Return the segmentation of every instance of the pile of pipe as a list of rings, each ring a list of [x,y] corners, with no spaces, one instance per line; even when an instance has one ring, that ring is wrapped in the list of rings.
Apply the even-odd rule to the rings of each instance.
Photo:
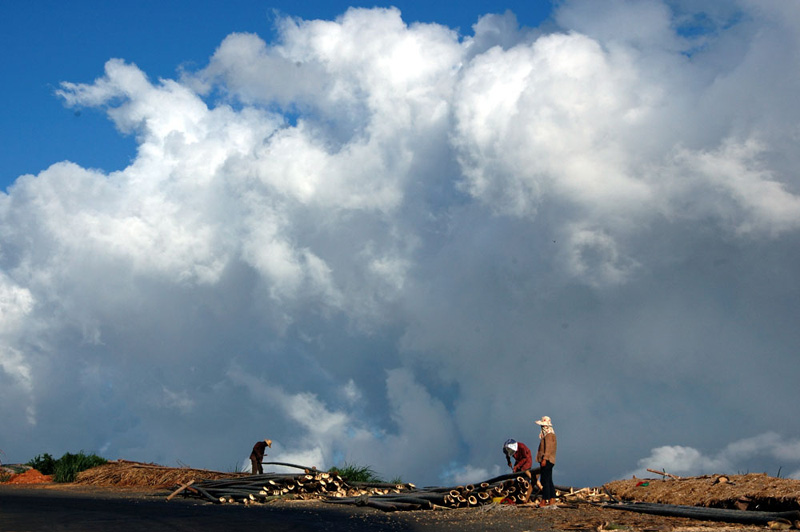
[[[269,502],[280,499],[317,499],[323,497],[343,498],[367,495],[381,495],[413,490],[414,486],[409,484],[363,483],[347,483],[336,473],[307,469],[301,474],[269,473],[214,480],[193,481],[178,487],[169,498],[181,494],[185,497],[193,497],[216,503],[232,503],[255,504]]]
[[[539,472],[538,468],[523,472],[498,476],[480,483],[451,487],[432,487],[418,488],[412,484],[347,482],[335,472],[325,472],[301,466],[294,466],[304,469],[302,474],[269,473],[214,480],[193,481],[180,486],[170,495],[169,499],[177,495],[200,498],[212,503],[225,503],[260,504],[282,499],[321,499],[327,502],[371,507],[385,511],[475,507],[490,504],[525,504],[540,490],[531,482]]]
[[[535,485],[531,485],[532,476],[538,473],[538,468],[530,471],[530,476],[525,472],[499,476],[480,483],[451,487],[431,487],[407,490],[385,494],[364,494],[353,497],[327,497],[326,502],[342,504],[351,504],[371,507],[385,511],[414,510],[444,508],[460,508],[475,507],[490,504],[523,504],[528,502],[532,494],[538,491]]]

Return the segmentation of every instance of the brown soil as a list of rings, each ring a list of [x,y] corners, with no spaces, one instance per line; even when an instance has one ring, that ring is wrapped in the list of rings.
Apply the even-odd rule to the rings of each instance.
[[[247,473],[226,473],[202,469],[184,468],[172,468],[159,465],[122,460],[118,460],[78,473],[75,483],[86,485],[97,486],[155,488],[167,488],[186,483],[192,480],[214,480],[225,478],[247,477]]]
[[[29,469],[23,473],[12,475],[7,482],[9,484],[38,484],[52,482],[52,475],[44,475],[35,469]]]
[[[749,474],[726,476],[719,475],[662,480],[658,479],[633,479],[614,481],[605,485],[606,489],[618,499],[632,501],[748,510],[775,511],[800,510],[800,480],[770,477],[765,474]]]

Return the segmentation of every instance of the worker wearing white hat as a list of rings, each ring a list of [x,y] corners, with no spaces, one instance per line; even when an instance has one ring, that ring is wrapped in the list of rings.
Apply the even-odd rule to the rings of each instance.
[[[556,458],[557,441],[550,417],[544,415],[541,419],[534,422],[541,427],[540,440],[539,446],[537,452],[536,459],[541,467],[541,475],[540,479],[542,486],[542,498],[540,506],[546,506],[554,504],[555,500],[555,489],[552,477],[552,473]]]
[[[524,443],[516,441],[512,439],[508,439],[504,444],[503,451],[509,467],[511,468],[514,473],[526,471],[532,467],[532,454],[529,448]],[[512,466],[511,459],[514,458],[514,463]]]

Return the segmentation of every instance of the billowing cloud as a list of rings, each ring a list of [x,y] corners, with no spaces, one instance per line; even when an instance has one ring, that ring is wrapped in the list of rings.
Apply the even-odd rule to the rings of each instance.
[[[797,469],[797,380],[800,208],[797,89],[799,9],[783,2],[741,2],[727,5],[619,0],[600,9],[591,1],[563,2],[543,28],[519,28],[513,13],[483,16],[466,36],[438,24],[408,24],[397,9],[350,9],[334,20],[280,19],[274,43],[250,33],[226,36],[203,68],[156,81],[126,59],[110,59],[95,82],[64,82],[57,94],[69,106],[102,109],[123,135],[134,135],[138,147],[127,168],[110,173],[64,161],[19,178],[0,198],[0,412],[15,429],[0,446],[20,461],[40,453],[99,449],[108,456],[225,469],[243,466],[254,441],[273,438],[272,460],[322,467],[354,463],[419,484],[473,481],[505,471],[500,445],[509,437],[537,446],[536,417],[551,415],[559,438],[558,483],[595,485],[638,467],[666,468],[678,474],[742,468],[757,454],[760,470]]]
[[[692,475],[722,473],[733,474],[762,473],[793,478],[800,478],[800,440],[788,440],[774,432],[769,432],[730,443],[719,451],[710,455],[706,455],[694,448],[677,445],[673,446],[664,446],[652,449],[650,456],[639,460],[639,469],[627,474],[642,477],[653,476],[646,469],[660,470],[679,475],[684,474]],[[777,470],[771,471],[759,469],[766,464],[772,465],[778,463]]]

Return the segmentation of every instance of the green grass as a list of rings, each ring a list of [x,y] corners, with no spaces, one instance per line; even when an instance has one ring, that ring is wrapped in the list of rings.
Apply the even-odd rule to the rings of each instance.
[[[107,460],[94,454],[87,455],[82,451],[76,454],[66,453],[58,460],[54,460],[52,456],[46,453],[38,456],[26,463],[44,475],[53,475],[53,481],[61,483],[66,483],[73,482],[79,473],[85,470],[107,463]]]
[[[228,468],[227,471],[229,473],[238,473],[243,472],[243,463],[239,461],[237,461],[233,466]]]
[[[338,474],[343,479],[347,482],[363,482],[386,483],[386,481],[381,477],[369,466],[361,466],[354,464],[348,464],[346,461],[343,466],[330,468],[330,472]],[[400,476],[397,476],[387,482],[392,484],[402,484],[403,482]]]
[[[343,479],[348,482],[384,482],[370,466],[360,466],[353,464],[348,464],[346,461],[343,466],[331,468],[330,472],[336,473]]]

